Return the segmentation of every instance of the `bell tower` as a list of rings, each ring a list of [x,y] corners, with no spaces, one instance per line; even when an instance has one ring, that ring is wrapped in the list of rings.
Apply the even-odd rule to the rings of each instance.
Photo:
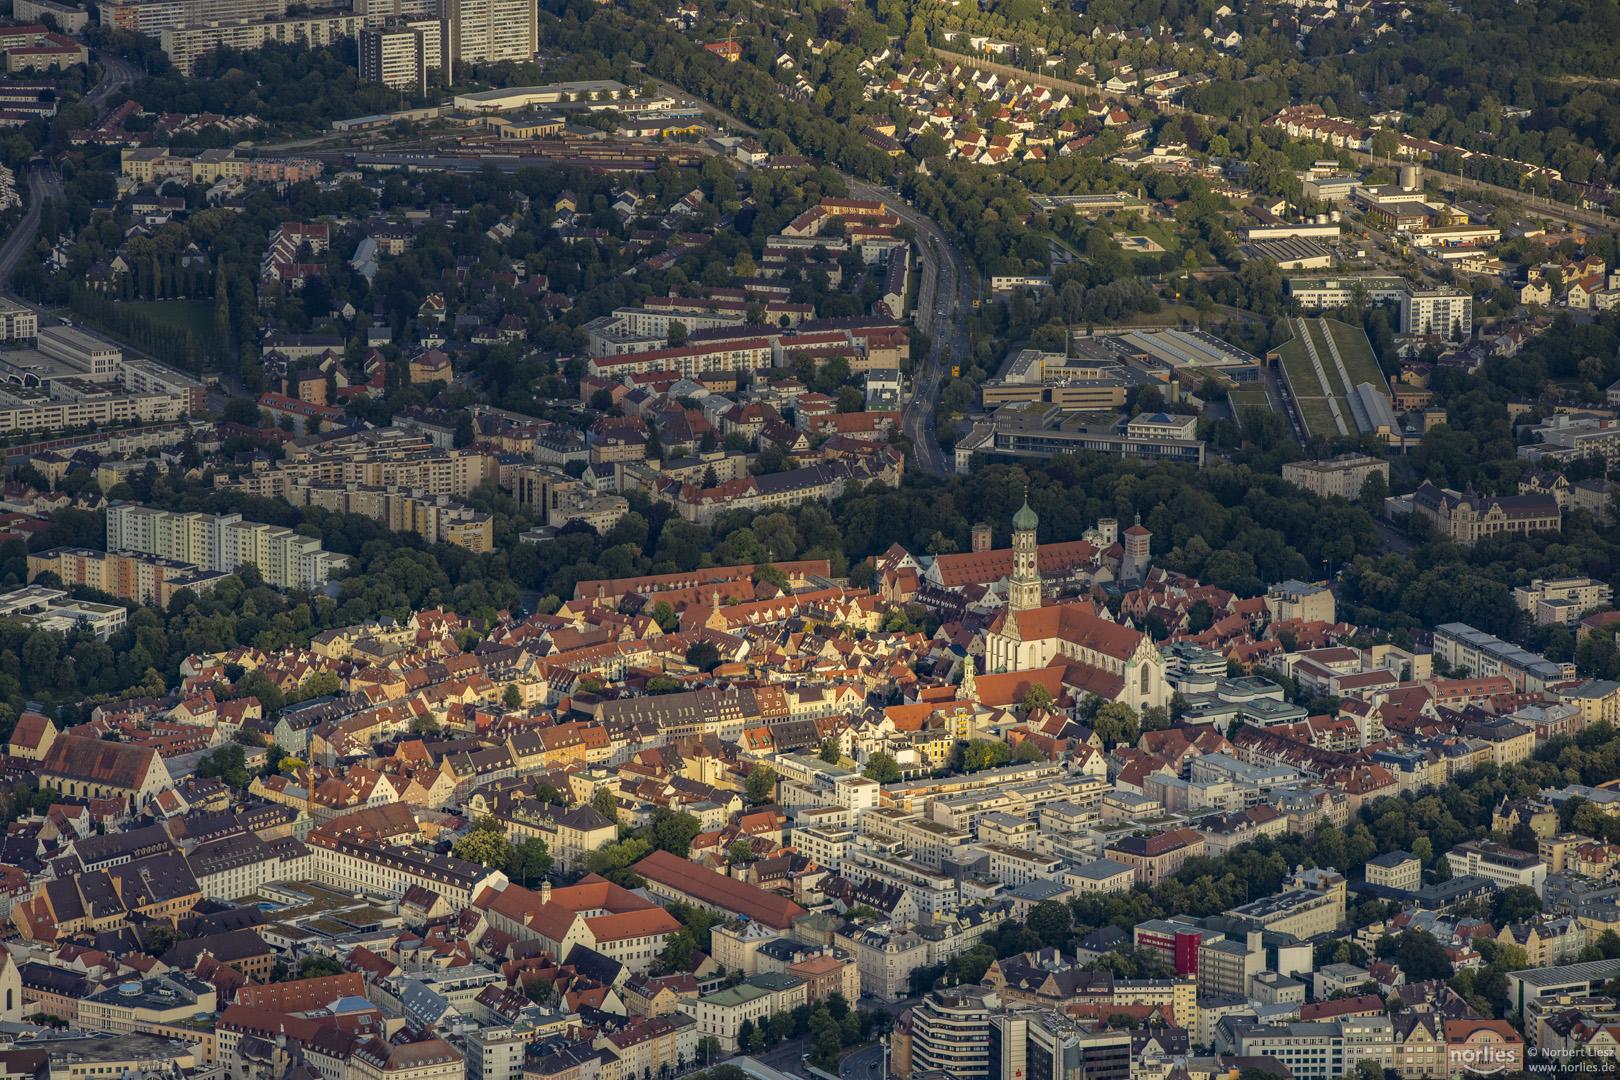
[[[1038,516],[1029,505],[1026,494],[1025,502],[1013,518],[1012,546],[1013,550],[1013,572],[1009,581],[1008,608],[1014,612],[1039,608],[1041,603],[1041,579],[1039,570],[1037,536]]]

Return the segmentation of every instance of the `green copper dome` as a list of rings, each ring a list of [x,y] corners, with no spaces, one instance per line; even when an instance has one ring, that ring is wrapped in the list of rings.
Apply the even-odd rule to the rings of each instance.
[[[1015,513],[1012,520],[1012,526],[1015,531],[1036,531],[1038,524],[1038,517],[1028,503],[1027,498],[1020,510]]]

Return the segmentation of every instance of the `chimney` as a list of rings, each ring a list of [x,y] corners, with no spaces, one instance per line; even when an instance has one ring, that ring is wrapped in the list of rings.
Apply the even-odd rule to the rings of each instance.
[[[542,904],[548,904],[551,902],[552,890],[552,886],[548,879],[542,882],[540,893]]]

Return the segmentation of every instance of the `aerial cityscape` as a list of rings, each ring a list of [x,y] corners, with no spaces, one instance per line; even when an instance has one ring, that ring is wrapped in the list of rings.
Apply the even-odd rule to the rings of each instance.
[[[1457,1080],[1620,1075],[1620,223],[1620,8],[1611,2],[1349,0],[9,0],[0,35],[0,1080]]]

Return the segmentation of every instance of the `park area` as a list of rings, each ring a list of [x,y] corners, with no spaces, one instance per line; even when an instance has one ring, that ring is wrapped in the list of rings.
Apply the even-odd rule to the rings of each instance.
[[[163,301],[132,301],[120,303],[116,307],[135,312],[159,323],[192,333],[200,341],[208,340],[213,333],[213,321],[214,305],[212,301],[185,300]]]

